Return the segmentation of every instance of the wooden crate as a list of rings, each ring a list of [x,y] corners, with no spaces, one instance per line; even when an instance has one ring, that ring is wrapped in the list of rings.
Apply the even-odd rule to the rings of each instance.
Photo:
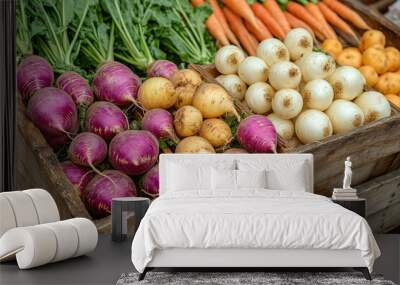
[[[392,116],[378,121],[372,122],[354,130],[343,134],[334,135],[317,142],[292,148],[281,147],[281,152],[304,153],[312,153],[314,156],[314,189],[315,193],[323,195],[330,196],[334,187],[338,187],[342,185],[344,162],[347,156],[351,156],[353,164],[353,185],[358,185],[370,179],[386,173],[400,167],[400,112],[393,107],[392,112]],[[213,65],[191,65],[192,68],[200,73],[206,81],[216,83],[215,77],[218,76],[218,72]],[[239,102],[235,102],[242,108],[243,104]]]
[[[361,2],[367,6],[370,10],[373,10],[381,14],[386,13],[388,10],[389,6],[390,6],[396,2],[396,0],[363,0],[359,1]],[[353,0],[352,2],[354,2]]]
[[[79,196],[79,192],[75,189],[64,174],[56,155],[53,150],[47,143],[45,139],[41,133],[26,115],[26,109],[19,97],[17,108],[16,148],[16,175],[17,179],[16,184],[17,189],[22,190],[30,188],[42,188],[48,190],[55,200],[60,213],[61,219],[66,219],[74,217],[83,217],[92,219],[81,200]],[[111,232],[111,216],[94,221],[99,232],[103,233],[107,233]]]
[[[367,199],[367,219],[372,229],[375,233],[382,233],[389,232],[394,229],[399,227],[400,223],[400,168],[387,174],[371,180],[357,187],[360,197]]]

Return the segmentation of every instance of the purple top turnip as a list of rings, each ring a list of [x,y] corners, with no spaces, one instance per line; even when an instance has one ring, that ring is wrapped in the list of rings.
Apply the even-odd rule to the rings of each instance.
[[[167,60],[155,60],[148,68],[147,73],[147,77],[163,77],[167,79],[170,79],[174,73],[178,70],[178,68],[175,63],[172,62]]]
[[[56,82],[56,86],[64,91],[69,94],[77,105],[82,105],[87,106],[91,104],[94,100],[94,96],[92,91],[86,79],[77,73],[72,71],[67,71],[69,72],[65,72],[59,76]]]
[[[87,111],[86,116],[85,124],[86,130],[94,133],[102,137],[103,139],[108,140],[112,139],[115,135],[129,128],[129,123],[127,118],[123,111],[118,107],[111,103],[103,101],[99,101],[91,105]]]
[[[265,116],[261,115],[252,115],[241,121],[237,130],[237,139],[241,146],[249,152],[254,153],[267,153],[276,152],[277,138],[277,133],[273,125],[269,119]]]
[[[75,164],[70,161],[66,161],[61,163],[62,168],[64,173],[73,186],[77,189],[78,189],[81,196],[84,190],[87,185],[95,175],[95,174],[92,170]]]
[[[71,137],[65,134],[64,135],[60,134],[60,135],[53,136],[51,135],[46,135],[45,140],[46,138],[47,143],[56,151],[60,150],[61,148],[69,142],[71,141]]]
[[[130,177],[116,170],[107,170],[100,174],[102,175],[97,175],[92,179],[83,192],[83,199],[89,211],[94,218],[100,218],[109,215],[111,212],[111,204],[113,198],[122,197],[133,197],[137,196],[136,186]]]
[[[144,173],[150,169],[156,162],[159,154],[159,147],[157,139],[150,132],[142,130],[135,131],[131,130],[129,131],[125,131],[115,136],[112,140],[109,146],[109,160],[113,167],[129,175],[139,175]]]
[[[142,128],[152,133],[157,139],[168,138],[174,141],[174,142],[178,142],[179,140],[176,135],[173,124],[173,117],[171,113],[163,109],[157,108],[146,112],[142,120]]]
[[[17,88],[23,99],[28,100],[37,91],[42,88],[51,86],[53,82],[54,78],[53,70],[47,60],[39,56],[32,55],[23,59],[19,65],[17,69]]]
[[[99,136],[93,133],[87,132],[83,132],[76,136],[71,143],[68,151],[70,160],[76,164],[83,166],[90,167],[97,172],[97,170],[93,167],[104,161],[107,156],[107,145],[105,141]]]
[[[159,194],[159,168],[158,164],[157,164],[146,173],[141,180],[141,188],[144,193],[152,197],[157,197]]]
[[[45,88],[38,90],[33,97],[29,100],[27,110],[28,115],[37,127],[41,130],[45,137],[52,137],[67,136],[69,137],[78,131],[78,118],[76,106],[70,96],[62,90],[52,87],[45,87]]]
[[[138,95],[138,91],[141,84],[141,79],[126,66],[120,63],[112,61],[113,62],[107,62],[99,67],[93,79],[93,85],[97,98],[102,101],[107,101],[115,104],[119,106],[124,106],[132,104],[136,104],[136,100]]]

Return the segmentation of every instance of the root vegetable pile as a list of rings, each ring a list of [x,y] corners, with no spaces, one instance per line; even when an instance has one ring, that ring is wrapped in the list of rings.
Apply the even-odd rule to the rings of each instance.
[[[341,66],[350,66],[358,70],[363,76],[365,80],[365,84],[370,88],[372,88],[385,95],[386,99],[398,108],[400,108],[400,51],[394,47],[386,45],[386,37],[380,30],[367,30],[362,36],[358,47],[343,48],[341,44],[338,40],[326,40],[322,45],[322,49],[333,56]],[[355,93],[359,94],[360,92]]]
[[[394,47],[386,46],[385,34],[372,29],[353,11],[336,0],[310,1],[279,1],[271,0],[250,4],[243,0],[229,1],[192,1],[193,8],[188,1],[169,0],[155,1],[102,0],[102,5],[94,6],[97,1],[86,1],[77,7],[50,4],[44,0],[19,0],[17,36],[19,64],[17,71],[17,89],[27,107],[27,114],[59,157],[64,174],[78,192],[88,210],[95,219],[110,214],[112,198],[143,195],[152,198],[159,196],[158,158],[160,153],[273,153],[280,149],[277,141],[297,146],[323,140],[332,135],[350,131],[370,122],[391,116],[391,107],[388,100],[400,108],[400,52]],[[351,37],[355,36],[352,26],[367,30],[362,37],[359,47],[343,47],[333,28],[340,30]],[[218,74],[212,82],[207,81],[187,63],[214,63]],[[323,52],[314,46],[316,39],[324,40],[321,46]],[[218,40],[219,51],[205,29]],[[58,19],[56,15],[65,13],[70,16]],[[31,30],[41,24],[43,30]],[[27,26],[29,19],[37,25]],[[22,46],[26,41],[32,46]]]
[[[270,152],[275,151],[276,140],[273,134],[267,135],[260,126],[269,126],[269,122],[275,127],[275,131],[288,146],[295,140],[303,144],[308,144],[325,139],[333,134],[338,134],[350,131],[372,121],[391,116],[391,109],[388,99],[400,102],[393,94],[386,98],[379,92],[365,90],[368,82],[374,81],[375,88],[379,90],[388,89],[398,93],[397,73],[389,72],[378,78],[379,71],[367,65],[355,67],[350,63],[362,61],[364,56],[356,49],[343,49],[339,41],[330,38],[321,46],[327,53],[319,51],[314,48],[313,34],[307,29],[300,27],[288,31],[282,41],[275,38],[266,38],[256,48],[256,56],[251,55],[245,58],[230,45],[222,47],[216,54],[215,62],[217,70],[222,74],[216,78],[230,93],[234,97],[249,108],[251,112],[258,115],[252,124],[242,121],[239,126],[236,138],[242,147],[250,152]],[[367,50],[372,48],[376,49],[376,53],[381,53],[385,50],[376,44],[384,44],[385,40],[381,33],[377,34],[371,30],[366,33],[361,42],[362,48]],[[243,100],[224,78],[229,76],[241,79],[245,84],[239,88],[246,91]],[[396,62],[397,54],[395,49],[389,48],[384,52]],[[394,64],[388,70],[399,68]],[[319,32],[328,33],[326,27]],[[315,11],[315,7],[308,7],[311,11]],[[291,6],[292,13],[297,6]],[[350,62],[345,65],[340,63],[346,61]]]

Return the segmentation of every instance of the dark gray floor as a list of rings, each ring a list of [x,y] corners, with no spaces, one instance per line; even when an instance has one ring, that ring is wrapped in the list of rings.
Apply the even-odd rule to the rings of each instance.
[[[87,256],[83,256],[27,270],[19,270],[15,262],[9,262],[0,265],[0,285],[23,284],[79,284],[115,284],[122,273],[127,272],[132,272],[134,268],[131,262],[130,256],[131,246],[131,239],[127,241],[118,243],[111,242],[111,236],[99,236],[99,242],[96,250]]]
[[[130,252],[131,240],[119,243],[113,243],[109,236],[100,236],[97,249],[89,255],[28,270],[19,270],[15,262],[11,262],[0,265],[0,285],[23,284],[30,284],[34,285],[38,284],[115,284],[121,274],[125,272],[132,272],[134,269],[130,259]],[[391,280],[396,283],[400,283],[400,235],[377,235],[376,238],[381,249],[382,253],[382,257],[377,260],[375,264],[374,272],[379,273],[384,275],[385,279]]]

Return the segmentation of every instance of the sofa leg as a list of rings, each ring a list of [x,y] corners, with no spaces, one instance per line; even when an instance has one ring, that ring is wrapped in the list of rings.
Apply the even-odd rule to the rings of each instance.
[[[367,267],[358,267],[353,269],[356,269],[354,270],[360,271],[362,272],[366,280],[372,280],[371,276]]]

